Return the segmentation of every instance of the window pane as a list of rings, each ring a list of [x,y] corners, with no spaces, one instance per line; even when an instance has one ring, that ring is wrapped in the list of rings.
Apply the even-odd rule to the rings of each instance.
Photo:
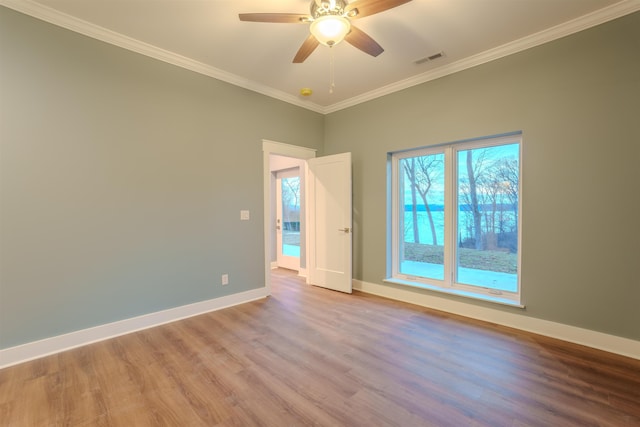
[[[282,178],[282,226],[282,254],[287,256],[300,257],[300,177],[291,177],[289,178]]]
[[[479,286],[502,291],[517,292],[518,225],[519,173],[519,143],[457,151],[457,243],[455,271],[457,283]]]
[[[429,155],[400,159],[399,166],[400,181],[399,186],[399,227],[398,234],[400,242],[399,255],[399,271],[403,274],[440,280],[444,278],[444,153],[438,153]]]

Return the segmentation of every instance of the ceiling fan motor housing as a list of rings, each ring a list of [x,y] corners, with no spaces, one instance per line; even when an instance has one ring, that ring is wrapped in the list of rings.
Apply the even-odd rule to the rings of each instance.
[[[320,17],[330,15],[336,15],[340,16],[344,15],[346,6],[347,6],[347,1],[343,0],[312,0],[310,7],[310,14],[314,19],[318,19]]]

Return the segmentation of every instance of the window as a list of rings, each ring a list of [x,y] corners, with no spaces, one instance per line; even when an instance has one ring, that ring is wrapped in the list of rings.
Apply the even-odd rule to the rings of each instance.
[[[275,235],[276,245],[275,259],[277,266],[297,271],[300,269],[301,248],[301,188],[300,167],[279,170],[274,173],[275,177]]]
[[[390,188],[391,214],[389,255],[391,259],[389,281],[514,305],[520,304],[520,207],[521,133],[481,139],[394,153],[390,155],[391,170]]]
[[[281,198],[282,222],[281,226],[282,234],[282,252],[286,255],[300,258],[300,176],[285,177],[280,179],[281,187]]]

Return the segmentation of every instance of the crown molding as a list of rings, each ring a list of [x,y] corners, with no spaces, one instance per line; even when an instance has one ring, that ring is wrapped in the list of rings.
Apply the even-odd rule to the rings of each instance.
[[[0,0],[0,4],[16,11],[55,25],[116,46],[180,67],[204,75],[295,105],[323,114],[325,108],[312,102],[302,100],[297,97],[203,63],[124,35],[61,12],[31,0]]]
[[[107,43],[180,67],[310,110],[322,114],[328,114],[414,86],[486,63],[564,37],[640,10],[640,0],[623,0],[610,6],[556,26],[466,58],[450,63],[429,71],[382,87],[328,106],[323,106],[225,71],[161,48],[152,45],[93,24],[43,5],[32,0],[0,0],[1,5],[33,17]]]
[[[640,0],[623,0],[615,4],[575,19],[489,50],[480,53],[442,66],[429,71],[385,86],[324,108],[324,114],[331,113],[408,88],[505,57],[570,35],[635,12],[640,11]]]

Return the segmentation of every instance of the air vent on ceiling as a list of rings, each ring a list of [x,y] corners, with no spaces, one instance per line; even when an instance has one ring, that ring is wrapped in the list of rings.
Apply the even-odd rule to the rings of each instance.
[[[419,59],[413,62],[417,65],[420,65],[425,63],[428,62],[439,59],[445,57],[444,52],[439,52],[429,56]]]

